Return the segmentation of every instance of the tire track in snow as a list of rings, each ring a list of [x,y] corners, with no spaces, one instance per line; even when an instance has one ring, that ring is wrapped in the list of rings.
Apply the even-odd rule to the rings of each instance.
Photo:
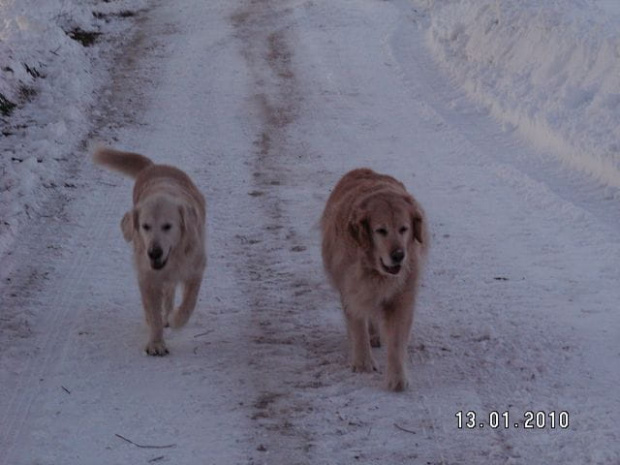
[[[288,128],[295,122],[300,111],[301,94],[292,63],[290,16],[294,7],[290,2],[272,0],[264,2],[247,2],[231,18],[241,44],[242,54],[250,71],[253,86],[250,104],[259,121],[254,143],[253,190],[249,193],[256,202],[259,231],[252,237],[242,237],[240,245],[247,249],[248,256],[239,272],[250,296],[254,354],[251,358],[254,385],[257,391],[252,418],[260,428],[257,450],[267,452],[266,463],[310,464],[308,454],[312,446],[312,436],[298,421],[311,406],[308,402],[295,397],[296,387],[305,383],[303,373],[307,362],[308,328],[299,312],[300,308],[309,297],[309,284],[300,277],[295,261],[307,248],[299,241],[294,227],[284,211],[281,192],[291,180],[291,154],[287,139]]]
[[[28,433],[24,427],[34,404],[46,389],[59,389],[60,386],[47,386],[46,379],[66,353],[67,346],[72,340],[69,336],[73,323],[83,312],[91,310],[84,303],[88,296],[91,279],[89,271],[97,260],[98,248],[92,245],[105,243],[108,233],[106,228],[91,228],[82,212],[98,210],[98,217],[113,219],[111,224],[116,222],[116,205],[125,201],[125,193],[115,189],[105,194],[107,202],[98,202],[94,192],[102,187],[88,188],[93,184],[98,185],[100,174],[95,174],[86,155],[69,164],[65,187],[73,189],[92,207],[77,211],[74,204],[77,194],[55,193],[42,211],[48,212],[32,222],[7,258],[15,267],[10,267],[11,278],[3,279],[3,318],[11,317],[12,334],[6,336],[19,342],[15,350],[20,360],[18,369],[9,369],[10,375],[8,380],[0,382],[2,386],[11,385],[11,394],[1,396],[8,401],[0,403],[0,409],[3,413],[0,425],[0,463],[6,463],[14,447],[19,445],[20,437]],[[142,39],[138,34],[127,45],[116,69],[114,86],[126,67],[130,68],[135,57],[129,52],[136,49]],[[95,122],[94,134],[110,120],[109,116],[118,102],[100,102],[104,109]],[[88,149],[85,143],[79,148],[86,154]],[[43,315],[36,314],[42,307],[46,310]]]
[[[20,363],[18,379],[6,404],[2,405],[3,417],[0,426],[0,463],[7,463],[5,459],[9,457],[14,446],[18,445],[20,436],[27,433],[23,429],[26,418],[30,415],[33,404],[44,390],[59,387],[47,385],[46,378],[71,340],[67,335],[71,329],[72,323],[81,313],[88,310],[83,298],[90,281],[89,270],[96,260],[97,249],[88,245],[104,243],[107,230],[100,228],[88,228],[75,223],[75,212],[70,211],[67,219],[63,219],[52,225],[47,221],[32,225],[35,234],[21,242],[13,256],[16,262],[27,264],[16,274],[17,280],[6,291],[8,296],[3,305],[29,312],[23,321],[33,320],[33,331],[27,338],[36,345],[36,349],[29,348]],[[83,230],[72,251],[56,248],[72,234],[67,232],[67,226]],[[112,194],[105,206],[97,205],[102,216],[111,217],[116,204],[120,201],[120,194]],[[46,312],[41,315],[32,314],[29,309],[34,302]],[[46,292],[41,296],[37,288],[43,285],[41,281],[45,282]],[[63,205],[57,204],[53,206],[62,209]],[[67,199],[54,201],[65,203]],[[45,297],[44,303],[37,301]]]
[[[88,143],[84,141],[81,146],[82,157],[74,157],[68,169],[66,187],[71,186],[72,194],[55,193],[43,210],[48,213],[33,221],[12,252],[8,256],[15,267],[10,268],[12,278],[2,279],[6,286],[2,288],[4,316],[11,315],[15,336],[8,337],[19,341],[14,354],[20,359],[19,369],[10,369],[10,378],[0,384],[5,386],[11,383],[11,395],[2,395],[8,401],[0,403],[0,409],[3,413],[0,425],[0,463],[6,463],[12,452],[29,433],[24,428],[34,404],[45,399],[45,390],[62,388],[46,382],[62,363],[73,340],[71,336],[74,322],[81,319],[83,314],[92,311],[92,303],[87,303],[92,296],[92,269],[99,261],[100,246],[107,243],[112,229],[116,230],[118,221],[118,205],[127,202],[127,191],[115,186],[124,184],[121,178],[110,190],[106,181],[102,181],[102,172],[91,165]],[[138,111],[140,99],[134,99],[129,106],[124,99],[129,81],[126,75],[132,72],[138,54],[142,52],[144,38],[140,26],[144,16],[136,17],[137,34],[106,58],[115,64],[110,87],[101,91],[100,112],[96,113],[89,138],[131,122]],[[87,217],[87,213],[96,211],[99,221],[96,225]],[[135,86],[132,91],[139,94],[140,90]],[[83,204],[76,206],[78,196]],[[95,227],[104,224],[111,227]]]

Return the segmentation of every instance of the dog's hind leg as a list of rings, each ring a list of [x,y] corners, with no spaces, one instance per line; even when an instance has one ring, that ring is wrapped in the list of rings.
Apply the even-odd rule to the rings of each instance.
[[[163,293],[160,288],[160,284],[155,285],[141,280],[139,283],[145,313],[146,321],[149,327],[150,333],[149,340],[145,348],[146,354],[154,356],[163,356],[169,353],[163,338],[163,331],[164,325],[162,311],[162,301]]]
[[[202,272],[201,274],[190,279],[184,283],[183,296],[181,304],[172,317],[172,321],[170,321],[170,325],[174,328],[180,328],[186,324],[194,311],[197,301],[202,279]]]
[[[368,327],[371,347],[377,348],[381,347],[381,341],[379,329],[378,324],[372,318],[369,320]]]
[[[174,300],[175,296],[176,284],[168,284],[163,287],[163,313],[164,323],[165,327],[169,327],[170,323],[169,319],[171,314],[174,307]]]

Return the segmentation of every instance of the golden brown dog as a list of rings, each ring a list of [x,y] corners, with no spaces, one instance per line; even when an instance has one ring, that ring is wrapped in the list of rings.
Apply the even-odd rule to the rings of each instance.
[[[133,244],[136,271],[147,323],[150,329],[150,337],[145,349],[149,355],[163,356],[169,353],[163,337],[164,326],[181,327],[188,321],[196,305],[206,263],[205,242],[205,222],[206,214],[204,197],[185,173],[172,166],[154,164],[150,159],[138,154],[118,151],[106,148],[101,148],[95,151],[93,158],[95,162],[135,179],[133,194],[133,208],[122,217],[121,227],[125,240]],[[175,290],[178,285],[183,285],[183,299],[178,309],[173,313]]]
[[[329,197],[321,220],[322,236],[322,254],[325,270],[333,286],[339,291],[347,325],[348,337],[352,353],[352,367],[354,372],[369,372],[377,369],[371,353],[371,345],[379,345],[380,338],[376,328],[380,328],[381,339],[387,344],[387,359],[386,382],[388,390],[403,391],[408,385],[405,367],[407,347],[413,319],[414,304],[421,270],[429,245],[429,236],[423,210],[406,190],[403,184],[390,176],[379,174],[369,169],[364,168],[351,171],[342,177]]]

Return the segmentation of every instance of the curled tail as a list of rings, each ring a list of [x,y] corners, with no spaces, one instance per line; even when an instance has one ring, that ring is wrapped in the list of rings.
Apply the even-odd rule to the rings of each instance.
[[[130,177],[134,178],[144,169],[154,164],[150,159],[142,155],[135,153],[119,151],[109,148],[104,147],[96,149],[93,155],[93,161],[98,164],[119,172]]]

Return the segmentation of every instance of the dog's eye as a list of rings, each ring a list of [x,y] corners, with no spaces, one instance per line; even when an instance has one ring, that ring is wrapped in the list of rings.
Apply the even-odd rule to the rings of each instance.
[[[384,228],[378,228],[375,232],[382,236],[387,236],[387,230]]]
[[[143,230],[148,231],[150,231],[151,227],[151,226],[147,224],[143,224],[142,226]]]
[[[408,227],[404,226],[399,229],[400,234],[404,234],[408,231]]]
[[[172,225],[168,223],[167,223],[163,225],[162,228],[163,231],[169,231],[172,227]]]

